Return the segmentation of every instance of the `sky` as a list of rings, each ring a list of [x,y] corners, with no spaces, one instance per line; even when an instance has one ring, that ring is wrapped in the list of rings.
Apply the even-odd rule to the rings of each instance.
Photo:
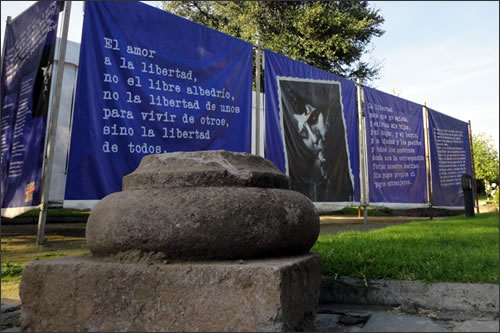
[[[499,145],[499,1],[370,1],[370,6],[379,10],[385,21],[381,28],[386,31],[383,36],[374,38],[364,59],[381,62],[380,79],[371,82],[372,87],[385,92],[395,94],[413,102],[426,105],[430,108],[463,121],[471,121],[472,133],[482,132],[493,138],[498,151]],[[83,2],[73,1],[68,39],[80,43],[83,20]],[[33,1],[1,1],[1,35],[3,40],[6,18],[10,16],[15,17],[35,2]],[[142,1],[158,8],[160,1]]]
[[[463,121],[471,120],[472,133],[484,132],[494,138],[498,152],[499,138],[499,1],[431,1],[427,2],[387,1],[370,2],[373,7],[378,8],[385,20],[382,28],[386,31],[382,37],[374,39],[370,56],[383,62],[380,80],[373,82],[374,88],[390,93],[397,92],[401,97],[420,104],[426,103],[428,107]]]

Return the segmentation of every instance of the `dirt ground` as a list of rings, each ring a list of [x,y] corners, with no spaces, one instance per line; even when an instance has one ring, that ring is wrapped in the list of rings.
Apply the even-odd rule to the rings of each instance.
[[[85,229],[86,223],[47,223],[45,229],[45,236],[57,236],[70,237],[85,238]],[[1,238],[8,237],[25,236],[34,235],[36,239],[37,231],[37,223],[16,223],[8,222],[6,223],[2,222],[1,229]]]
[[[37,224],[31,223],[6,223],[2,220],[1,231],[1,260],[2,264],[9,263],[25,266],[29,261],[55,258],[63,256],[76,256],[90,253],[87,247],[85,239],[85,223],[47,223],[45,230],[45,241],[43,245],[36,245],[37,228]],[[20,277],[8,279],[2,279],[1,286],[1,298],[19,300],[19,289]]]

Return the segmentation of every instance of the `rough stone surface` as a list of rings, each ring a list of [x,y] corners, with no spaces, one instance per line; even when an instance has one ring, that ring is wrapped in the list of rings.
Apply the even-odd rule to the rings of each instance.
[[[136,170],[123,178],[123,190],[144,189],[154,189],[170,187],[230,186],[245,187],[257,187],[290,189],[289,177],[279,171],[273,163],[261,157],[245,153],[237,153],[219,150],[214,151],[178,152],[145,156]]]
[[[24,270],[20,286],[20,294],[23,304],[21,319],[23,330],[32,331],[299,331],[312,329],[319,294],[320,276],[320,256],[308,253],[319,233],[319,218],[312,202],[302,194],[289,189],[289,179],[270,162],[258,156],[222,151],[175,153],[148,156],[143,159],[138,169],[123,179],[123,191],[104,197],[94,208],[86,224],[86,239],[93,256],[64,258],[29,263]]]
[[[498,332],[498,313],[486,312],[488,313],[475,312],[428,310],[430,309],[416,308],[411,314],[407,313],[403,306],[398,307],[366,305],[332,304],[330,305],[321,304],[318,308],[315,323],[316,331],[322,332],[326,331],[331,332],[358,332],[362,331],[371,332],[382,332],[405,331],[415,332],[436,331],[463,332]],[[353,322],[348,319],[350,317],[358,317],[364,321],[359,322]]]
[[[281,189],[242,187],[188,187],[148,190],[129,190],[112,194],[101,200],[94,209],[88,220],[86,233],[87,243],[93,254],[104,255],[137,249],[144,251],[163,252],[168,259],[192,260],[219,259],[237,259],[256,258],[307,253],[316,240],[319,233],[319,218],[311,201],[299,192]]]
[[[499,286],[495,284],[442,283],[425,283],[418,281],[380,280],[368,280],[368,287],[364,286],[363,280],[349,277],[342,277],[333,282],[331,278],[324,276],[321,284],[320,303],[325,304],[339,303],[348,304],[367,304],[412,307],[416,306],[431,309],[462,311],[468,311],[499,312]]]
[[[153,264],[160,258],[150,257],[152,263],[118,263],[104,262],[93,257],[70,257],[32,262],[26,266],[21,280],[20,291],[23,308],[21,316],[22,330],[29,331],[194,331],[311,331],[318,298],[320,279],[320,256],[308,254],[302,256],[261,260],[187,263],[173,264]]]

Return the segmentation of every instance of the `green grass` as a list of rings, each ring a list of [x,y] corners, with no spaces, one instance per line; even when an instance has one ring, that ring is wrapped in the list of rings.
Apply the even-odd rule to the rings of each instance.
[[[23,271],[23,267],[17,264],[13,264],[9,262],[8,262],[4,264],[1,264],[1,276],[2,280],[11,278],[15,278],[20,277]]]
[[[414,222],[368,232],[346,232],[338,234],[320,235],[311,252],[321,253],[322,273],[333,276],[350,276],[369,279],[417,280],[431,282],[448,282],[499,283],[499,213],[495,213],[477,214],[475,218],[469,220],[463,216],[449,218],[441,220]]]

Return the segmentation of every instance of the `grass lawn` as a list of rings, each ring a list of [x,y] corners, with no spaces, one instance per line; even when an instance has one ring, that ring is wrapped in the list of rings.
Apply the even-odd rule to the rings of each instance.
[[[453,217],[441,220],[414,222],[368,232],[346,232],[338,234],[320,235],[311,252],[321,253],[322,273],[333,276],[350,276],[368,279],[383,279],[416,280],[431,282],[457,282],[490,283],[499,284],[499,212],[493,213],[478,214],[472,219],[468,219],[463,216]]]

